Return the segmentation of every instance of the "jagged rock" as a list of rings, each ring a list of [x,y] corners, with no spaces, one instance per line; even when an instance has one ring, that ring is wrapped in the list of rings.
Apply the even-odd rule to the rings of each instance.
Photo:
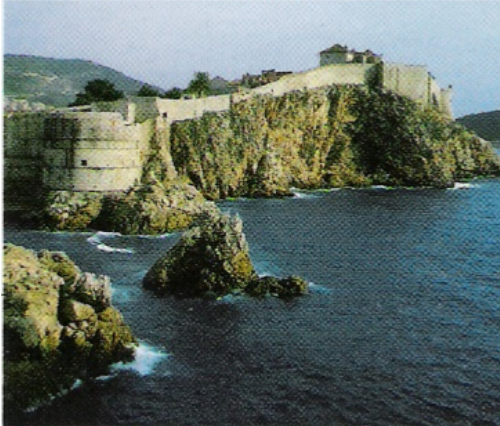
[[[177,244],[164,256],[158,260],[148,272],[143,281],[144,287],[161,292],[190,297],[203,296],[210,296],[214,297],[235,292],[247,291],[251,295],[255,296],[271,293],[284,297],[298,295],[307,292],[307,282],[297,277],[291,277],[284,279],[280,279],[269,277],[259,279],[256,274],[249,255],[249,250],[244,233],[241,219],[236,216],[231,217],[215,211],[204,214],[194,227],[185,233]]]
[[[44,251],[39,253],[6,243],[4,247],[4,322],[5,344],[4,360],[5,382],[4,390],[5,400],[11,407],[23,409],[43,401],[63,389],[69,387],[76,378],[82,378],[102,373],[112,362],[129,360],[133,357],[136,340],[118,312],[112,307],[109,279],[82,272],[65,253]]]
[[[60,336],[62,328],[57,318],[60,287],[64,284],[63,278],[40,266],[36,253],[8,244],[4,248],[4,311],[5,357],[17,357],[22,353],[26,352],[35,356],[41,356],[56,350],[60,342]]]
[[[194,187],[180,182],[172,183],[164,183],[158,182],[155,184],[141,185],[132,189],[125,194],[119,194],[107,196],[104,201],[102,210],[96,222],[96,226],[100,229],[128,234],[158,234],[186,229],[199,214],[207,209],[213,208]]]
[[[80,230],[85,230],[100,213],[102,205],[103,194],[98,192],[51,191],[44,198],[43,204],[44,206],[40,220],[43,226],[56,230],[67,230],[71,231]]]
[[[202,215],[195,227],[186,232],[173,249],[168,252],[166,256],[158,260],[145,276],[143,283],[146,288],[172,293],[181,296],[200,296],[207,292],[212,292],[217,295],[226,294],[244,287],[256,275],[249,256],[248,244],[242,231],[242,221],[237,217],[230,217],[222,214],[217,211],[212,211]]]
[[[62,324],[67,324],[73,322],[80,322],[91,319],[94,317],[97,318],[95,311],[91,306],[74,300],[66,300],[61,303],[59,314],[59,318]]]

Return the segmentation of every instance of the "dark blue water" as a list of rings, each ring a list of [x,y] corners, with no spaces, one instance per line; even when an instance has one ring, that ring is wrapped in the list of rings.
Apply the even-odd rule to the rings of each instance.
[[[279,275],[298,274],[312,282],[310,295],[289,301],[271,298],[260,300],[231,296],[218,301],[162,299],[140,288],[141,278],[159,255],[173,245],[178,237],[148,238],[99,235],[98,239],[109,247],[130,249],[131,253],[106,252],[87,239],[93,234],[54,234],[6,228],[5,240],[30,247],[66,251],[84,270],[111,275],[115,290],[114,301],[142,343],[140,360],[131,368],[118,370],[108,377],[86,383],[21,419],[8,420],[6,424],[53,425],[380,425],[500,425],[500,180],[474,182],[473,187],[457,190],[343,190],[327,193],[301,194],[298,198],[282,200],[245,200],[221,203],[222,209],[240,214],[258,272]]]

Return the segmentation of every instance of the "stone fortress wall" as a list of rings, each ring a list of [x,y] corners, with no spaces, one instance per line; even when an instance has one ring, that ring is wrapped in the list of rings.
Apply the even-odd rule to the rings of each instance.
[[[100,103],[92,106],[92,112],[75,112],[68,109],[53,113],[20,113],[7,116],[4,127],[5,137],[5,177],[6,193],[19,194],[42,187],[55,190],[92,191],[125,191],[139,181],[151,137],[156,131],[156,137],[163,141],[168,137],[170,123],[199,117],[208,112],[220,112],[229,110],[231,104],[259,95],[281,96],[289,92],[339,84],[365,85],[376,66],[383,66],[383,87],[408,97],[425,107],[434,105],[451,118],[450,90],[442,90],[424,66],[397,64],[344,63],[322,66],[306,72],[287,75],[275,82],[256,88],[233,94],[196,99],[185,99],[177,100],[153,98],[133,98],[111,103]]]
[[[62,114],[52,114],[45,121],[44,155],[43,153],[44,169],[43,184],[54,190],[97,191],[120,191],[129,188],[139,181],[142,173],[143,163],[151,135],[151,122],[138,123],[125,121],[120,113],[98,112],[71,112]]]
[[[15,210],[22,209],[22,206],[40,194],[43,177],[43,160],[42,162],[45,113],[40,113],[21,112],[4,116],[4,204],[9,194],[16,194],[10,201],[11,208]]]

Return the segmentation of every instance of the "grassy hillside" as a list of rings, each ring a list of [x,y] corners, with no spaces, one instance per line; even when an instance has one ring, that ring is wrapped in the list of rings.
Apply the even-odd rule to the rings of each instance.
[[[457,119],[458,122],[476,133],[483,138],[492,141],[500,141],[500,110],[490,112],[468,115]]]
[[[75,100],[76,93],[81,92],[88,81],[96,79],[106,79],[115,84],[116,88],[128,94],[136,94],[143,84],[143,82],[128,77],[122,73],[108,67],[103,66],[93,62],[77,59],[56,59],[33,56],[6,54],[4,58],[4,95],[19,99],[25,99],[31,102],[41,102],[49,105],[64,106]]]

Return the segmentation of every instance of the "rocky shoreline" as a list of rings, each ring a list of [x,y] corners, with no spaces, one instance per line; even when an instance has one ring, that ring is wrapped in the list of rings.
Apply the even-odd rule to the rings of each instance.
[[[10,244],[4,244],[4,381],[4,403],[14,410],[24,410],[38,405],[70,388],[76,380],[105,374],[112,363],[132,360],[137,342],[131,331],[111,302],[111,285],[108,277],[83,272],[62,252],[42,251],[38,253]]]
[[[238,197],[282,197],[292,195],[291,188],[306,189],[321,189],[383,185],[394,187],[421,187],[450,188],[458,181],[500,175],[500,159],[491,145],[434,109],[424,109],[409,99],[388,91],[357,86],[341,85],[292,92],[276,97],[269,95],[257,95],[230,105],[230,110],[218,113],[204,113],[201,117],[174,122],[166,127],[159,126],[151,137],[145,156],[142,178],[128,191],[110,192],[45,191],[27,215],[37,228],[69,231],[93,229],[130,234],[157,234],[187,229],[202,212],[214,210],[213,201]]]

